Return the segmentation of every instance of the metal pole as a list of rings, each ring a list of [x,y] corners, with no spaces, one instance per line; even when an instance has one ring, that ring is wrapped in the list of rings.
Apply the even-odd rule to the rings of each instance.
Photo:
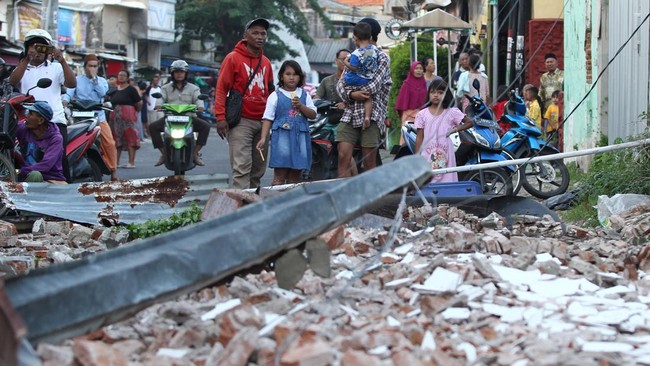
[[[497,102],[499,96],[497,95],[498,91],[499,79],[498,57],[499,33],[499,24],[498,13],[499,9],[498,5],[498,1],[494,1],[492,9],[493,33],[492,48],[492,73],[491,77],[493,102]]]
[[[558,160],[562,159],[612,151],[633,147],[650,145],[650,138],[648,139],[625,143],[570,152],[559,153],[547,155],[542,155],[532,158],[523,158],[504,161],[478,164],[447,168],[433,170],[434,175],[456,172],[461,172],[484,169],[503,167],[510,165],[521,165],[529,163],[534,163],[543,161]]]
[[[448,66],[448,85],[451,85],[452,77],[453,73],[452,72],[452,67],[451,46],[451,39],[450,37],[451,31],[449,30],[448,29],[447,42]]]
[[[433,56],[435,68],[437,74],[440,74],[440,72],[438,68],[437,53],[436,31],[434,28],[432,31],[432,36]]]

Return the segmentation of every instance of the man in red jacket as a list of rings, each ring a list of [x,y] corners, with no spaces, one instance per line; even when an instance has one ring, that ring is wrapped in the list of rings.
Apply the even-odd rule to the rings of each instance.
[[[268,96],[274,91],[273,78],[271,64],[268,58],[263,55],[263,47],[267,39],[268,19],[258,18],[248,22],[245,27],[243,38],[225,58],[221,65],[216,89],[214,110],[217,122],[217,129],[221,138],[226,138],[229,144],[230,161],[232,168],[233,188],[245,189],[259,187],[261,178],[264,174],[266,169],[266,159],[268,147],[260,153],[256,148],[257,143],[260,139],[262,126],[261,120],[264,112]],[[242,97],[241,119],[237,125],[229,129],[228,124],[225,119],[226,112],[225,108],[228,92],[233,88],[241,92]],[[248,89],[244,89],[252,75]]]

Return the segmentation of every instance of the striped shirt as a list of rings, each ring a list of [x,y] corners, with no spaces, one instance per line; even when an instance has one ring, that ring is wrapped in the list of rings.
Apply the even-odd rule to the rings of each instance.
[[[390,60],[387,54],[383,50],[379,50],[378,57],[378,67],[373,79],[360,88],[346,85],[344,78],[340,78],[337,84],[337,91],[342,100],[346,103],[346,107],[340,122],[345,123],[349,123],[355,128],[362,127],[364,116],[364,105],[363,101],[357,101],[350,99],[349,94],[353,91],[361,90],[370,93],[373,100],[372,114],[370,120],[378,124],[381,132],[385,131],[385,122],[389,93],[392,85],[392,81],[390,73]],[[346,67],[344,73],[348,71]]]

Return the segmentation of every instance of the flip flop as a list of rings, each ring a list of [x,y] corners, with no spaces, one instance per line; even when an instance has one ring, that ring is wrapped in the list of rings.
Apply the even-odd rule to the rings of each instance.
[[[134,165],[126,164],[124,165],[120,165],[119,168],[132,169],[136,168],[136,166]]]

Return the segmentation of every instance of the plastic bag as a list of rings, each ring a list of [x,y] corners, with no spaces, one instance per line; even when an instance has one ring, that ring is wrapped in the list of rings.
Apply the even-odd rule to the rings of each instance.
[[[641,205],[650,205],[650,196],[637,194],[617,194],[611,197],[604,195],[600,195],[596,206],[599,223],[604,227],[611,227],[610,217],[613,215],[618,215],[635,207]]]

